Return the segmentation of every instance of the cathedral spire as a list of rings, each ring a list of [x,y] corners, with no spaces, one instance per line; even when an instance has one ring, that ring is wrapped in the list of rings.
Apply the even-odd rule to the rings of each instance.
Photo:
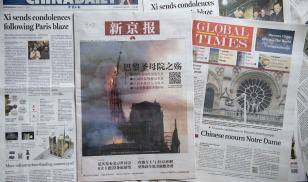
[[[175,118],[175,130],[177,130],[177,123]]]
[[[116,71],[116,75],[118,75],[119,71],[120,64],[122,51],[120,51],[119,54],[117,62]]]
[[[176,119],[175,118],[175,126],[172,137],[171,152],[172,153],[180,153],[180,141],[178,137],[177,124]]]
[[[122,106],[122,101],[118,90],[118,86],[117,84],[119,73],[122,50],[121,52],[120,50],[118,59],[116,65],[116,66],[112,67],[116,70],[112,73],[111,77],[112,81],[111,79],[112,84],[111,87],[109,94],[109,107],[111,115],[111,121],[115,123],[119,123],[124,121],[125,120],[124,113]]]

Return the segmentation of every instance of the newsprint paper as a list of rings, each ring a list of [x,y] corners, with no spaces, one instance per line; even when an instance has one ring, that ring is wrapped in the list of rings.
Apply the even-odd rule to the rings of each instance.
[[[292,159],[296,162],[298,161],[297,165],[301,165],[300,161],[303,161],[306,176],[307,178],[308,170],[308,134],[307,136],[308,130],[307,120],[308,108],[308,102],[307,98],[308,94],[307,92],[308,82],[308,77],[307,73],[308,67],[308,29],[307,32],[305,40],[303,60],[303,65],[302,67],[297,96],[297,120],[298,124],[295,139],[299,139],[294,141],[297,144],[296,147],[292,145]]]
[[[4,175],[1,176],[2,180],[10,182],[55,181],[76,181],[76,150],[75,115],[74,92],[74,67],[73,34],[72,16],[71,13],[58,12],[56,14],[52,12],[6,12],[5,10],[1,30],[4,35],[4,45],[3,53],[4,59],[1,63],[1,101],[3,105],[1,112],[1,131],[4,149],[1,153],[2,157],[1,163]]]
[[[143,10],[146,11],[193,11],[201,15],[208,15],[228,17],[243,19],[247,19],[268,21],[285,22],[289,22],[290,13],[289,9],[290,5],[289,0],[226,0],[143,0]],[[306,8],[304,5],[303,9]],[[300,0],[305,1],[307,0]]]
[[[308,102],[307,98],[308,94],[307,92],[308,82],[307,80],[308,78],[307,72],[308,68],[308,30],[306,34],[304,49],[303,52],[303,64],[300,77],[298,90],[297,97],[297,126],[294,130],[294,138],[292,141],[291,157],[290,166],[290,179],[307,179],[308,169],[308,124],[307,126]],[[292,22],[295,23],[303,24],[308,24],[308,11],[307,7],[308,5],[308,1],[302,0],[291,0],[291,12]],[[308,26],[306,25],[307,30]]]
[[[76,13],[74,18],[75,28],[75,40],[76,62],[75,68],[76,80],[77,144],[78,176],[80,181],[142,180],[147,179],[186,179],[194,177],[193,111],[192,53],[191,42],[191,14],[164,14],[160,15],[147,13],[118,13],[114,12],[109,14],[97,13]]]
[[[3,0],[1,2],[3,1],[3,8],[5,9],[16,10],[75,10],[92,10],[96,9],[103,10],[115,10],[119,11],[126,10],[138,10],[140,0]]]
[[[192,11],[200,15],[200,16],[205,15],[214,16],[229,17],[239,19],[255,20],[260,21],[283,22],[289,22],[290,12],[290,4],[288,0],[271,0],[265,1],[229,0],[143,0],[143,11],[148,12],[170,12],[175,11],[179,13]],[[196,124],[196,128],[198,128],[198,123],[202,121],[203,107],[203,99],[205,95],[205,87],[207,72],[207,65],[201,64],[196,61],[193,63],[194,71],[194,107],[194,119]],[[194,59],[198,59],[198,57],[203,55],[197,55],[194,49],[193,55]]]
[[[305,34],[304,26],[297,25],[288,26],[283,24],[218,18],[200,16],[193,19],[193,47],[196,56],[194,61],[208,66],[208,73],[204,101],[203,118],[196,135],[197,141],[197,179],[201,181],[207,180],[212,181],[224,181],[228,180],[245,181],[287,181],[291,147],[290,143],[296,119],[294,111],[296,104],[296,85],[302,63],[303,38]]]

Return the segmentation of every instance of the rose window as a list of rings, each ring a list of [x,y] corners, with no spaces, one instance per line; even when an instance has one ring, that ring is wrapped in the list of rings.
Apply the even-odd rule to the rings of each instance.
[[[267,82],[263,80],[259,79],[246,79],[241,82],[237,90],[236,96],[238,97],[237,101],[241,107],[242,108],[244,108],[244,104],[245,96],[246,94],[246,108],[248,112],[260,112],[266,109],[270,104],[272,96],[272,92],[271,88]]]

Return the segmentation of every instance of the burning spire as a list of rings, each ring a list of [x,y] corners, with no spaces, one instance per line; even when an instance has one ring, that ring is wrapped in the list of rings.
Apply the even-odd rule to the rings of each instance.
[[[119,94],[118,90],[117,81],[120,68],[120,64],[121,56],[122,52],[120,50],[119,55],[116,67],[113,67],[114,71],[110,74],[112,74],[110,82],[111,83],[110,86],[111,87],[109,93],[109,103],[111,115],[111,120],[113,123],[117,123],[121,122],[125,120],[124,113],[122,106],[122,101]]]

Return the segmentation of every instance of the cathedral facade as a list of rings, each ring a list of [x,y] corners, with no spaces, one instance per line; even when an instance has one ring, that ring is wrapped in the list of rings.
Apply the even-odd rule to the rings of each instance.
[[[285,105],[285,100],[287,92],[289,74],[285,72],[276,72],[253,69],[249,69],[235,66],[229,66],[209,65],[208,79],[206,87],[206,92],[204,102],[204,115],[205,119],[218,119],[236,122],[245,122],[248,124],[264,125],[278,127],[283,127],[283,113]]]
[[[50,136],[49,139],[49,150],[50,154],[60,157],[63,157],[65,155],[66,151],[70,149],[72,147],[73,143],[71,139],[68,135],[65,134],[65,131],[63,135],[62,133],[59,137],[54,136]]]

